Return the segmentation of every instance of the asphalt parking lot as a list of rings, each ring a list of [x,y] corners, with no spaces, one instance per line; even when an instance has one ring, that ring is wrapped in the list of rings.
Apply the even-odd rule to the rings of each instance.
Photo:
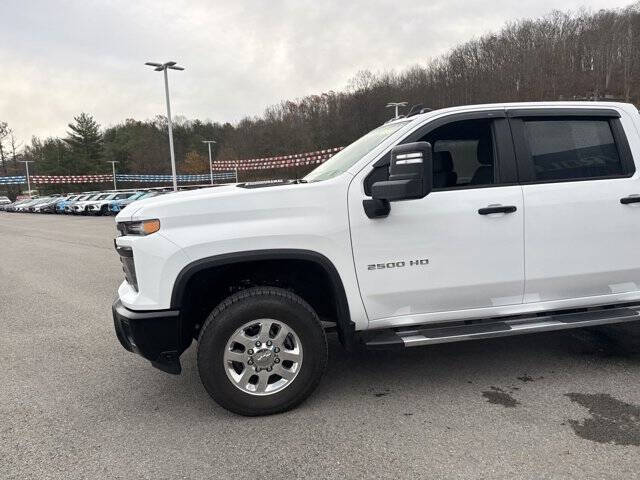
[[[183,356],[183,375],[168,376],[121,348],[113,332],[110,308],[123,273],[111,242],[115,232],[113,218],[88,218],[0,213],[0,478],[150,478],[486,478],[574,478],[627,479],[639,477],[640,441],[640,358],[620,356],[602,349],[579,344],[571,334],[561,333],[445,345],[402,352],[343,352],[335,338],[331,338],[329,368],[320,386],[308,401],[292,412],[264,418],[242,418],[224,410],[211,401],[198,379],[193,345]]]

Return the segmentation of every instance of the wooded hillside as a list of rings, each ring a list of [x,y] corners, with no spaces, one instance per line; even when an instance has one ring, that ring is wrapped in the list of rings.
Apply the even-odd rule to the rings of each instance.
[[[174,130],[178,171],[182,173],[206,173],[208,169],[207,151],[202,139],[216,139],[215,157],[219,159],[239,159],[310,151],[345,145],[388,119],[392,112],[384,107],[388,101],[406,101],[432,108],[487,102],[575,99],[617,99],[636,103],[640,102],[640,2],[625,9],[570,13],[554,12],[540,19],[523,20],[505,25],[501,30],[464,43],[428,63],[399,72],[358,72],[344,91],[332,91],[288,101],[267,108],[262,116],[245,119],[234,125],[177,118]],[[20,157],[36,160],[32,167],[34,174],[81,174],[111,172],[107,160],[119,160],[118,171],[124,173],[170,173],[170,167],[165,117],[145,121],[129,120],[102,130],[90,115],[81,114],[70,124],[68,138],[33,139],[21,150],[12,151],[10,126],[0,127],[0,175],[22,172],[22,166],[13,162]],[[242,179],[304,175],[304,168],[297,171],[263,171],[244,173]]]

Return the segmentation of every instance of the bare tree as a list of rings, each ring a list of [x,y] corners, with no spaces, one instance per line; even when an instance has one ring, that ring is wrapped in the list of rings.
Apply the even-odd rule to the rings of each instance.
[[[7,158],[5,146],[5,142],[7,138],[12,135],[12,130],[8,126],[7,122],[0,121],[0,160],[2,167],[2,169],[5,176],[8,172],[7,165]]]

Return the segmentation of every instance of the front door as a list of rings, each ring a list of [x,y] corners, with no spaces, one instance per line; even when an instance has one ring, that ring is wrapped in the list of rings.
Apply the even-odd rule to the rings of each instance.
[[[360,291],[370,321],[400,317],[411,317],[422,314],[518,304],[522,302],[524,282],[523,247],[523,209],[522,188],[516,183],[513,150],[507,121],[503,118],[480,118],[471,120],[455,121],[426,130],[420,139],[431,143],[434,153],[434,190],[423,199],[393,202],[387,218],[369,219],[363,211],[362,200],[367,198],[367,177],[381,174],[370,169],[354,178],[349,191],[349,208],[354,259]]]

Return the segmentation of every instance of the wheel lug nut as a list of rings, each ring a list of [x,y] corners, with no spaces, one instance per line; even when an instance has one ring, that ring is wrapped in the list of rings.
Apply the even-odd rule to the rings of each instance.
[[[247,351],[248,355],[253,355],[254,351],[251,349],[250,349]]]
[[[255,344],[256,347],[260,347],[261,346],[261,342],[260,341],[256,341]]]
[[[254,362],[253,359],[250,358],[247,363],[250,365],[253,365]]]
[[[266,370],[269,372],[273,371],[272,370],[272,367],[268,367]]]
[[[260,372],[261,369],[259,367],[255,367],[255,371],[258,372]]]
[[[266,342],[267,347],[268,346],[271,346],[272,344],[272,340],[271,342],[270,340]]]
[[[281,350],[277,347],[274,347],[273,351],[276,353],[277,353]]]
[[[274,364],[275,362],[276,364],[280,362],[280,360],[277,356],[274,360]]]

